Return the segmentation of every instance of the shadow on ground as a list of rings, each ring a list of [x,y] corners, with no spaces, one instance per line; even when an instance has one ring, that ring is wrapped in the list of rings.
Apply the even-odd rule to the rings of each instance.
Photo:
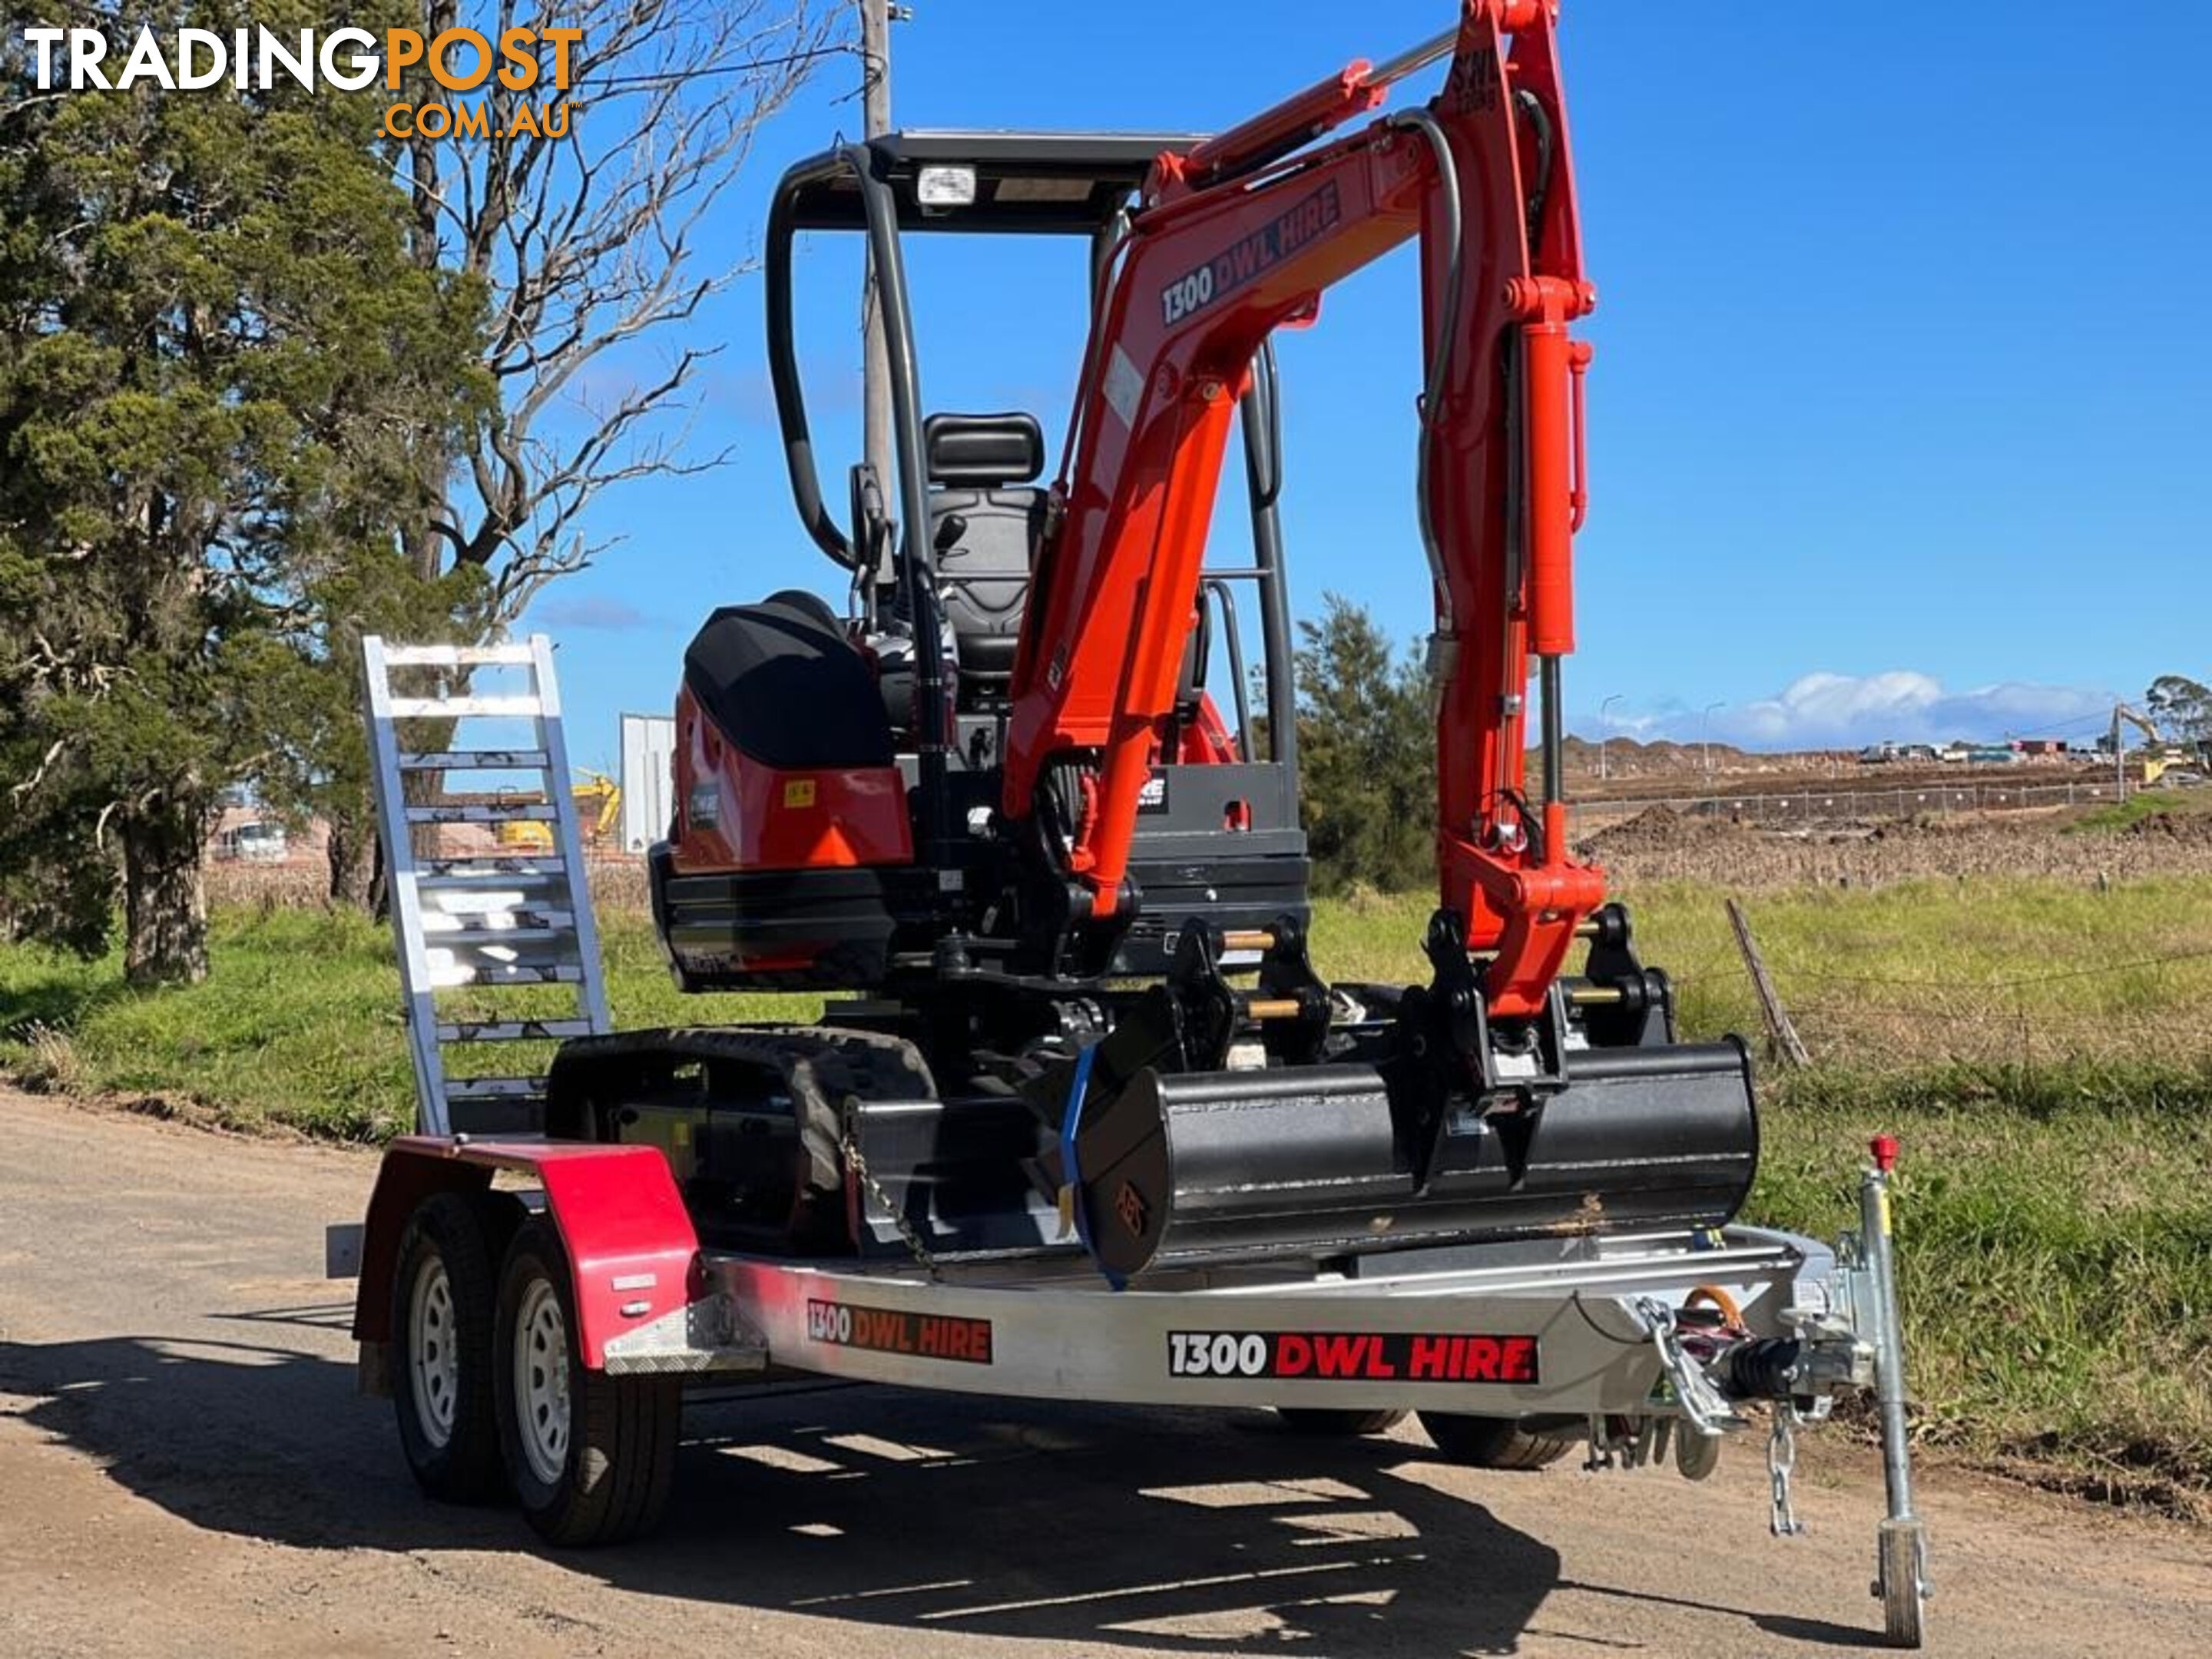
[[[1441,1471],[1403,1443],[1297,1437],[1255,1416],[1036,1405],[842,1387],[693,1406],[669,1523],[656,1538],[617,1549],[547,1557],[563,1569],[635,1592],[907,1629],[1229,1653],[1511,1653],[1560,1574],[1555,1551],[1430,1482]],[[218,1342],[118,1339],[45,1346],[0,1343],[0,1390],[27,1397],[25,1420],[101,1462],[118,1482],[196,1526],[309,1548],[422,1551],[536,1548],[511,1512],[441,1508],[422,1498],[404,1473],[385,1404],[356,1397],[350,1366],[253,1339],[276,1326],[343,1327],[345,1308],[315,1306],[226,1316],[241,1339]],[[1796,1641],[1856,1644],[1859,1632],[1748,1609],[1711,1607]]]

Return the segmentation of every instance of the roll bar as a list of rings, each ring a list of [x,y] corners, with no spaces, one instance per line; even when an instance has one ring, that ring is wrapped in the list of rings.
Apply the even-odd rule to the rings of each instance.
[[[904,604],[914,630],[921,781],[932,835],[943,845],[952,834],[943,776],[954,736],[950,727],[942,623],[936,599],[918,380],[895,198],[876,173],[868,146],[851,143],[799,165],[785,174],[769,212],[766,297],[769,368],[795,505],[811,538],[833,560],[859,574],[862,557],[848,535],[833,520],[823,499],[793,343],[793,301],[791,263],[796,227],[794,206],[802,191],[848,173],[858,185],[877,284],[890,372],[902,534],[907,538],[906,555],[896,561]]]

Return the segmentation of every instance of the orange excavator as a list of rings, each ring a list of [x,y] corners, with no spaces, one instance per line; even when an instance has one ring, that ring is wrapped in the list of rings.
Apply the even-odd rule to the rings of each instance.
[[[1745,1046],[1679,1042],[1668,979],[1638,958],[1626,914],[1565,845],[1560,675],[1574,644],[1571,544],[1584,511],[1583,269],[1553,3],[1461,0],[1452,29],[1384,64],[1359,63],[1218,135],[905,132],[836,148],[791,168],[773,198],[764,252],[769,363],[799,518],[849,583],[844,605],[793,589],[714,612],[688,647],[677,704],[674,822],[648,863],[657,927],[684,989],[821,993],[819,1018],[574,1036],[543,1024],[493,1030],[563,1040],[541,1085],[448,1094],[453,1116],[388,1152],[366,1227],[356,1322],[367,1377],[388,1384],[416,1476],[441,1497],[514,1493],[544,1535],[568,1543],[629,1536],[665,1500],[682,1380],[808,1374],[1002,1395],[1277,1409],[1299,1427],[1369,1433],[1413,1412],[1443,1455],[1492,1468],[1534,1468],[1587,1438],[1592,1468],[1666,1460],[1697,1479],[1766,1401],[1773,1529],[1790,1533],[1791,1435],[1848,1388],[1877,1389],[1891,1481],[1878,1577],[1893,1640],[1918,1643],[1925,1539],[1911,1505],[1888,1218],[1890,1140],[1862,1178],[1861,1233],[1836,1249],[1733,1222],[1752,1182],[1759,1141]],[[1420,984],[1326,982],[1310,963],[1273,333],[1316,323],[1328,288],[1407,243],[1419,250],[1420,398],[1403,416],[1421,548],[1433,580],[1437,890]],[[1053,482],[1036,415],[930,410],[902,258],[908,238],[1060,236],[1083,254],[1091,318]],[[798,240],[817,232],[864,238],[889,354],[896,476],[853,467],[842,515],[825,502],[793,340]],[[1229,438],[1241,422],[1249,546],[1208,544]],[[1382,113],[1394,85],[1448,61],[1433,98]],[[1540,799],[1523,775],[1531,737],[1545,759]],[[492,1185],[499,1170],[526,1176],[538,1200]]]
[[[1066,1202],[1102,1268],[1117,1275],[1254,1254],[1321,1258],[1421,1243],[1727,1219],[1749,1186],[1756,1137],[1741,1046],[1677,1044],[1665,975],[1641,966],[1600,872],[1571,858],[1560,795],[1560,665],[1572,648],[1571,538],[1584,513],[1581,317],[1589,310],[1552,8],[1535,0],[1483,0],[1443,37],[1384,64],[1359,64],[1214,137],[912,132],[831,150],[789,171],[771,206],[766,269],[770,365],[800,520],[853,583],[848,611],[799,591],[714,612],[689,647],[678,704],[675,823],[650,860],[657,921],[685,988],[832,989],[827,1024],[892,1047],[891,1076],[963,1120],[961,1177],[936,1184],[927,1228],[986,1249],[1042,1240],[985,1172],[1018,1170]],[[1407,242],[1419,244],[1423,392],[1407,418],[1422,545],[1435,586],[1438,898],[1423,986],[1327,985],[1310,968],[1282,526],[1274,331],[1315,323],[1327,288]],[[1093,319],[1057,477],[1043,488],[1042,428],[1032,414],[927,413],[901,252],[909,234],[1068,235],[1087,246]],[[898,477],[854,468],[843,523],[825,506],[793,340],[794,240],[834,231],[865,234],[889,343]],[[773,1226],[812,1246],[850,1243],[845,1126],[793,1082],[793,1036],[745,1077],[724,1033],[619,1036],[571,1045],[553,1078],[557,1133],[610,1135],[647,1070],[714,1046],[738,1090],[797,1098],[802,1190],[775,1194]],[[1207,538],[1231,427],[1242,419],[1251,526],[1249,555],[1209,554]],[[1249,710],[1237,585],[1256,589],[1264,723]],[[1376,116],[1395,82],[1448,57],[1442,91],[1424,106]],[[1543,799],[1528,798],[1523,755],[1533,732],[1545,754]]]

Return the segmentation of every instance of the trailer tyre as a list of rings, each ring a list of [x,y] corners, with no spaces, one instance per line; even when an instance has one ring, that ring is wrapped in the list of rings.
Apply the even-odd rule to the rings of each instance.
[[[518,1230],[506,1254],[494,1323],[499,1441],[509,1479],[527,1521],[549,1542],[565,1547],[612,1543],[641,1535],[659,1523],[670,1492],[681,1412],[681,1379],[674,1376],[620,1376],[586,1370],[582,1363],[571,1273],[559,1235],[546,1221],[533,1219]]]
[[[1899,1649],[1918,1650],[1924,1646],[1924,1535],[1919,1521],[1889,1520],[1882,1522],[1878,1537],[1879,1574],[1874,1588],[1883,1601],[1887,1644]]]
[[[496,1279],[485,1210],[466,1195],[447,1192],[432,1196],[416,1209],[401,1238],[392,1290],[392,1393],[402,1448],[413,1475],[427,1494],[441,1501],[470,1504],[497,1501],[507,1494],[495,1412],[493,1319]]]
[[[1402,1408],[1365,1411],[1346,1408],[1303,1407],[1276,1407],[1276,1413],[1285,1429],[1295,1434],[1321,1437],[1370,1436],[1384,1433],[1403,1421],[1410,1413]]]
[[[1475,1468],[1508,1471],[1534,1471],[1559,1460],[1575,1447],[1575,1437],[1524,1426],[1521,1419],[1424,1411],[1419,1413],[1419,1423],[1435,1448],[1449,1462]]]

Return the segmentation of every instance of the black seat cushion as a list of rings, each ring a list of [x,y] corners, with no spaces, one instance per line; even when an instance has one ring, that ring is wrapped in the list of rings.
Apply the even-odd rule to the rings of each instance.
[[[891,731],[875,680],[865,659],[821,610],[789,602],[781,596],[767,603],[719,609],[708,619],[685,653],[685,683],[714,725],[744,754],[780,770],[889,766],[895,760]]]

